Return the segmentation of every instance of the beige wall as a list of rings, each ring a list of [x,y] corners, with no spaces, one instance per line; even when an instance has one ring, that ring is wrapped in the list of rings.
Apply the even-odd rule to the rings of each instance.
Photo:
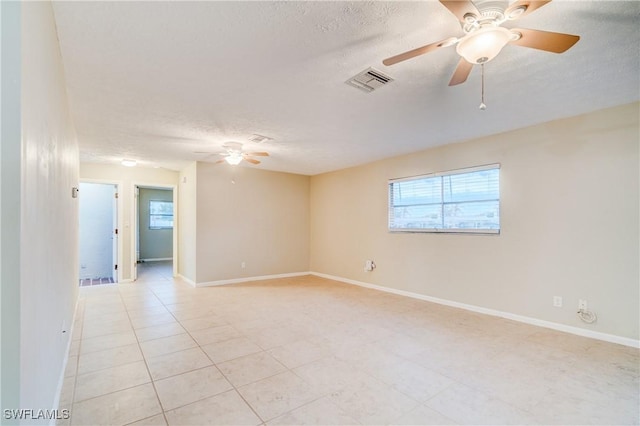
[[[120,237],[122,241],[122,260],[121,264],[123,281],[130,280],[133,276],[133,266],[132,257],[134,253],[134,243],[133,226],[135,222],[134,204],[135,198],[134,185],[153,186],[176,186],[178,182],[178,172],[157,168],[128,167],[117,165],[86,163],[81,163],[80,168],[80,179],[84,181],[100,181],[112,183],[120,183],[121,189],[118,200],[122,204],[118,206],[122,213],[122,222],[119,226]]]
[[[240,278],[309,271],[309,176],[266,171],[247,167],[230,167],[224,164],[197,163],[197,270],[196,277],[198,283]],[[245,269],[240,265],[245,261]]]
[[[197,163],[194,162],[181,171],[179,177],[179,184],[178,221],[179,225],[178,240],[178,273],[180,275],[193,283],[196,281],[196,224],[197,200],[196,196],[197,186]]]
[[[20,408],[52,408],[56,400],[66,354],[78,291],[78,199],[72,198],[72,187],[78,186],[78,145],[69,111],[62,65],[51,2],[23,2],[22,7],[22,177],[21,181],[20,294],[21,313],[20,318],[21,339],[20,344]]]
[[[496,310],[634,339],[638,339],[639,297],[639,184],[639,107],[637,103],[457,144],[446,146],[311,178],[311,270],[326,274]],[[497,236],[389,233],[387,229],[387,179],[486,164],[501,163],[501,234]],[[576,315],[578,298],[589,301],[589,308],[599,315],[597,323],[589,326],[578,319]],[[373,272],[363,272],[364,259],[373,259],[378,266]],[[564,308],[553,308],[552,299],[555,295],[564,297]]]

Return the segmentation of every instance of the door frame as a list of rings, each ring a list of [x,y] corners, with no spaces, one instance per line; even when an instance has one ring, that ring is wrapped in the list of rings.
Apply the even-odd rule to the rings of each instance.
[[[117,222],[114,226],[118,229],[117,242],[117,256],[116,263],[118,266],[117,275],[118,283],[123,283],[123,249],[124,245],[123,238],[123,231],[122,227],[124,215],[123,216],[122,201],[122,193],[123,185],[122,181],[100,179],[80,178],[79,183],[88,183],[99,184],[114,185],[119,198],[115,201],[117,213]],[[82,192],[78,195],[82,198]],[[79,260],[79,253],[78,258]]]
[[[137,188],[141,187],[144,188],[172,190],[173,205],[174,211],[174,222],[172,232],[172,276],[176,277],[178,273],[178,185],[168,184],[162,184],[149,182],[133,181],[131,187],[132,197],[131,218],[130,222],[132,226],[131,251],[131,277],[134,282],[137,278],[137,258],[136,247],[139,236],[138,223],[138,197]]]

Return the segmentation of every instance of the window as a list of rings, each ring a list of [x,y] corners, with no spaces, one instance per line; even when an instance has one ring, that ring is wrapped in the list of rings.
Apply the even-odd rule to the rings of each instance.
[[[173,202],[169,201],[149,200],[149,229],[169,229],[173,228]]]
[[[445,232],[468,233],[500,233],[500,227],[499,202],[500,204],[499,165],[492,165],[400,179],[389,180],[389,230],[397,232]]]

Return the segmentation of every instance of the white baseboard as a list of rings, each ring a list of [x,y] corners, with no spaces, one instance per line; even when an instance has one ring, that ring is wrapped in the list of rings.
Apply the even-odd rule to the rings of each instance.
[[[190,279],[180,274],[177,274],[176,277],[190,285],[195,288],[196,287],[197,287],[196,283]]]
[[[70,348],[73,340],[74,327],[75,327],[78,305],[80,297],[79,298],[79,294],[76,298],[72,320],[68,333],[68,339],[67,346],[63,362],[55,397],[53,403],[53,410],[62,409],[59,407],[61,395],[64,383],[66,369],[68,364]],[[51,419],[49,424],[52,426],[56,425],[56,419]]]
[[[552,329],[577,335],[636,348],[640,348],[640,340],[584,329],[576,327],[511,313],[448,300],[402,290],[395,289],[336,276],[315,272],[310,272],[310,274],[320,277],[377,290],[422,300],[484,314],[499,317],[546,328]]]
[[[151,262],[166,261],[170,261],[174,259],[172,258],[151,258],[147,259],[140,259],[141,262]]]
[[[266,280],[273,279],[294,277],[301,276],[306,276],[312,274],[309,272],[298,272],[296,273],[291,273],[279,274],[260,276],[249,277],[243,278],[222,280],[212,281],[207,282],[195,283],[195,287],[199,287],[216,286],[256,281]]]

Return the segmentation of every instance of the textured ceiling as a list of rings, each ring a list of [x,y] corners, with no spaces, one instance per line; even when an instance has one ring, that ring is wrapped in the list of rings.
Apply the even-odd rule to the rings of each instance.
[[[451,88],[447,85],[458,60],[454,46],[388,67],[381,64],[383,58],[451,36],[463,35],[457,19],[437,1],[342,2],[53,2],[72,112],[80,144],[82,161],[115,163],[126,157],[136,159],[143,165],[179,170],[190,162],[208,157],[195,151],[218,152],[225,141],[240,141],[250,150],[265,150],[271,153],[258,168],[311,175],[570,116],[639,100],[640,96],[640,1],[554,1],[520,20],[504,26],[540,29],[581,35],[581,39],[572,49],[560,55],[509,45],[485,69],[487,111],[480,111],[480,71],[475,68],[466,83]],[[343,83],[369,65],[390,75],[396,81],[369,94]],[[274,139],[259,145],[247,141],[254,132]]]

